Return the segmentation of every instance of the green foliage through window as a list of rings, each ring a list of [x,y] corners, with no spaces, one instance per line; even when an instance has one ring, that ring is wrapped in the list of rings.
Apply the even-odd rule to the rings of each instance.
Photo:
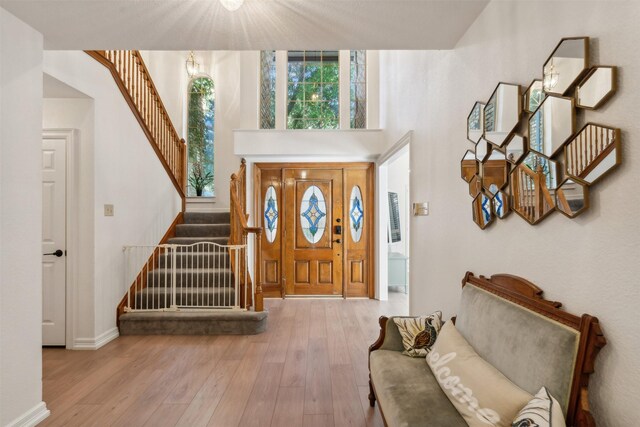
[[[196,77],[191,82],[189,87],[188,110],[188,135],[187,139],[188,149],[188,196],[214,196],[214,135],[215,113],[215,93],[213,81],[207,77]]]
[[[287,129],[339,129],[339,51],[288,51],[288,88]]]

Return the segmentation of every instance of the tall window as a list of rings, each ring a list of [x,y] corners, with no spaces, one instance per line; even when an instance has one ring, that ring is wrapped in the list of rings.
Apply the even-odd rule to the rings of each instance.
[[[367,127],[366,116],[366,50],[352,50],[350,53],[350,127],[356,129],[363,129]]]
[[[275,116],[276,112],[275,106],[276,100],[276,58],[275,51],[261,51],[260,58],[260,129],[274,129],[276,120]]]
[[[288,90],[287,129],[339,129],[339,51],[288,51]]]
[[[188,134],[187,138],[188,150],[188,196],[214,196],[214,143],[215,99],[214,82],[207,76],[198,76],[191,80],[189,87],[188,112]]]

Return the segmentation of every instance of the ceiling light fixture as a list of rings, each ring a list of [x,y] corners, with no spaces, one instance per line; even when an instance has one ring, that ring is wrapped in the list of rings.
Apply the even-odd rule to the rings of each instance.
[[[235,11],[239,9],[242,5],[244,1],[245,0],[220,0],[221,4],[228,10],[231,11]]]
[[[200,64],[197,61],[195,55],[193,51],[190,51],[190,52],[185,64],[186,66],[186,70],[189,77],[192,78],[199,73]]]

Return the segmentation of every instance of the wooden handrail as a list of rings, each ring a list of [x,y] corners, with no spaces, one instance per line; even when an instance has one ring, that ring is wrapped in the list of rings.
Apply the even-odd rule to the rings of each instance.
[[[176,189],[182,198],[184,203],[187,178],[187,151],[185,142],[178,134],[162,101],[139,51],[107,50],[109,51],[87,51],[85,52],[109,69],[122,94],[127,102]]]
[[[242,158],[240,169],[235,173],[231,175],[230,188],[230,211],[231,229],[229,241],[230,245],[246,244],[248,239],[248,234],[255,234],[256,247],[255,248],[255,267],[254,271],[255,279],[255,295],[251,295],[247,300],[247,304],[254,306],[255,311],[263,311],[263,299],[261,267],[261,257],[260,244],[262,232],[262,227],[248,227],[248,215],[246,212],[246,161]],[[235,262],[232,258],[232,269],[240,275],[240,283],[248,283],[248,289],[242,289],[241,301],[245,301],[245,293],[249,292],[252,286],[251,276],[244,278],[245,271],[248,261],[246,257],[240,260],[240,265],[236,266]]]

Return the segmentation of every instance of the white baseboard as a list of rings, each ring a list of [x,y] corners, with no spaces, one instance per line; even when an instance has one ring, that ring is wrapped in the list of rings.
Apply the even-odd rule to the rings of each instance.
[[[73,350],[96,350],[100,348],[105,345],[119,336],[119,329],[115,327],[107,331],[94,338],[75,338]]]
[[[50,412],[47,408],[45,402],[40,402],[35,406],[24,414],[10,422],[6,427],[30,427],[35,426],[41,422],[49,416]]]

